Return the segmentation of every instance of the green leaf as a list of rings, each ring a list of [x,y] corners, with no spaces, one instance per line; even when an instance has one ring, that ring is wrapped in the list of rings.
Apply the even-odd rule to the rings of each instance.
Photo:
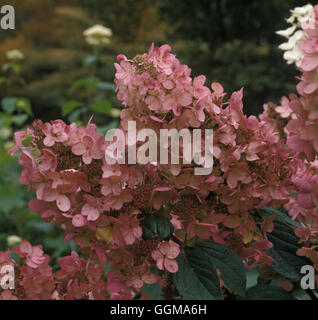
[[[11,68],[11,63],[6,63],[2,65],[2,69],[5,73],[6,72]]]
[[[21,66],[19,64],[15,63],[11,63],[10,66],[13,72],[17,74],[20,72],[21,68]]]
[[[20,126],[24,124],[24,122],[28,119],[28,115],[24,114],[22,114],[18,115],[12,116],[12,119],[13,123],[14,123]]]
[[[0,189],[0,201],[1,205],[0,212],[8,213],[12,210],[18,207],[23,206],[25,205],[23,189],[17,190],[16,190],[10,185],[2,185]]]
[[[62,105],[62,115],[65,116],[72,112],[75,109],[80,106],[81,106],[81,102],[74,100],[72,100],[67,102]]]
[[[161,216],[155,216],[155,218],[157,222],[157,227],[158,233],[161,239],[166,240],[168,240],[171,236],[174,230],[173,226],[169,220],[168,218]]]
[[[68,116],[68,120],[71,122],[75,122],[79,120],[81,115],[82,114],[86,111],[85,110],[84,108],[79,108],[81,109],[78,109],[74,111]]]
[[[247,279],[245,270],[244,265],[240,258],[231,250],[223,245],[215,243],[211,241],[200,241],[195,244],[195,246],[201,249],[204,253],[204,255],[207,259],[210,258],[215,266],[221,271],[221,277],[223,280],[226,288],[235,293],[243,297],[245,296],[246,285]]]
[[[96,56],[94,55],[90,55],[86,57],[85,57],[84,61],[85,65],[89,66],[89,65],[93,64],[96,60]]]
[[[28,147],[30,143],[33,139],[33,137],[31,136],[29,136],[23,140],[22,143],[25,147]]]
[[[107,100],[100,100],[91,105],[90,109],[101,114],[110,115],[111,113],[112,107],[111,103]]]
[[[280,250],[274,249],[276,248],[272,248],[268,250],[269,257],[270,256],[276,260],[277,264],[273,263],[272,267],[276,272],[285,277],[291,279],[296,279],[300,280],[301,276],[300,270],[302,266],[307,264],[311,264],[310,262],[306,262],[304,258],[297,256],[296,253],[290,253],[286,251]]]
[[[27,113],[28,115],[32,115],[32,113],[31,104],[29,100],[25,98],[19,98],[16,103],[17,108],[19,111],[23,111]]]
[[[186,256],[180,254],[177,259],[179,269],[177,273],[173,274],[173,282],[177,289],[184,299],[193,300],[222,300],[223,298],[222,292],[220,287],[219,278],[215,267],[210,259],[203,259],[203,251],[198,248],[185,249]]]
[[[247,290],[246,300],[296,300],[292,295],[292,294],[287,292],[281,288],[279,287],[268,285],[263,284],[259,284],[255,286],[254,286]]]
[[[43,233],[48,233],[53,231],[54,227],[54,223],[47,223],[41,220],[36,219],[32,219],[28,221],[27,220],[26,227],[30,228]]]
[[[255,268],[251,270],[246,273],[247,279],[246,289],[247,288],[249,288],[257,284],[258,280],[259,274],[256,268]]]
[[[81,88],[84,88],[88,90],[89,91],[95,91],[99,82],[99,80],[97,79],[92,80],[88,79],[80,79],[76,81],[72,84],[72,85],[70,89],[70,93],[74,93],[76,91]]]
[[[159,214],[155,214],[157,215],[150,216],[145,219],[142,225],[143,231],[143,238],[146,239],[153,239],[159,237],[164,240],[168,240],[171,236],[174,230],[172,225],[168,218],[165,217]]]
[[[147,240],[148,239],[153,239],[157,237],[158,236],[157,229],[156,221],[153,216],[148,216],[144,221],[142,225],[143,234],[142,235],[143,239]]]
[[[141,291],[142,293],[147,294],[149,295],[151,300],[163,300],[163,297],[161,296],[162,290],[159,285],[158,283],[152,284],[147,284],[145,283],[142,288]]]
[[[273,215],[277,215],[278,216],[276,220],[296,227],[301,227],[301,225],[300,223],[296,221],[291,219],[289,215],[282,212],[276,209],[274,209],[267,207],[265,207],[260,210],[260,214],[265,218]]]
[[[0,77],[0,85],[6,82],[7,80],[7,78],[5,77]]]
[[[267,234],[269,241],[273,243],[273,248],[268,249],[268,253],[277,263],[273,262],[272,267],[276,272],[285,277],[291,279],[300,279],[301,275],[300,270],[302,266],[307,264],[311,265],[311,262],[306,258],[298,256],[296,252],[300,247],[297,236],[294,233],[294,229],[287,225],[279,221],[274,221],[274,230],[270,233]]]
[[[17,98],[15,97],[6,97],[2,99],[1,103],[3,110],[10,114],[11,114],[15,111],[16,107]]]
[[[106,90],[115,91],[116,87],[113,83],[109,82],[101,82],[103,81],[99,82],[97,85],[97,89],[98,88],[102,90]]]

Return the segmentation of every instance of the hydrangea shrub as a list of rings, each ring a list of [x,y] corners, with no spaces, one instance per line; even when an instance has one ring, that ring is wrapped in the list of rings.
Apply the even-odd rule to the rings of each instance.
[[[308,23],[301,24],[303,35],[298,47],[301,53],[300,70],[302,74],[296,93],[282,98],[280,105],[269,103],[264,105],[264,112],[258,117],[243,114],[243,89],[228,95],[221,84],[214,82],[208,87],[204,75],[191,78],[191,69],[176,58],[168,44],[156,48],[153,44],[148,53],[138,55],[131,60],[123,55],[117,57],[115,80],[118,98],[125,107],[121,113],[121,129],[127,133],[129,121],[135,121],[138,130],[150,128],[158,134],[160,129],[213,129],[213,144],[214,166],[210,175],[196,175],[194,171],[196,164],[163,164],[151,162],[145,164],[108,164],[104,153],[112,143],[97,133],[97,128],[91,121],[85,126],[78,127],[75,123],[67,124],[60,120],[44,123],[40,120],[34,121],[31,129],[15,133],[16,146],[9,153],[21,152],[18,162],[24,168],[19,182],[28,186],[37,196],[28,204],[31,210],[39,211],[45,223],[53,221],[64,229],[64,241],[72,240],[80,247],[81,257],[75,252],[59,260],[60,268],[53,274],[41,246],[33,246],[25,240],[13,250],[22,260],[18,263],[9,251],[0,253],[0,265],[13,264],[17,280],[14,290],[0,290],[0,299],[149,299],[142,291],[144,284],[152,285],[159,284],[165,299],[267,299],[293,299],[292,291],[298,289],[301,276],[300,270],[303,265],[313,265],[318,272],[317,236],[318,232],[318,94],[318,6],[311,8],[315,19],[314,28],[306,29]],[[246,273],[254,269],[258,271],[260,283],[247,290]],[[131,144],[124,138],[126,156]],[[139,150],[143,144],[140,140],[134,147]],[[106,264],[110,266],[110,272],[105,269]],[[279,286],[272,285],[275,279]],[[169,143],[166,148],[171,151]]]

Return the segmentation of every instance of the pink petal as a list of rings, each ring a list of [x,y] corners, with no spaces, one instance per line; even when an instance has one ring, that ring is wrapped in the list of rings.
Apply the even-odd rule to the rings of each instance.
[[[32,252],[32,247],[30,243],[28,241],[24,240],[20,243],[19,247],[22,253],[31,254]]]
[[[306,72],[311,71],[318,67],[318,56],[316,55],[312,56],[305,56],[302,61],[301,64],[301,69]]]
[[[164,268],[163,259],[160,259],[156,261],[157,268],[160,270],[163,270]]]
[[[90,164],[92,160],[92,156],[91,156],[90,152],[85,152],[82,157],[83,157],[83,162],[88,165],[89,164]]]
[[[80,142],[72,146],[72,152],[76,155],[81,155],[85,153],[86,151],[86,147],[84,143]]]
[[[97,208],[90,206],[92,205],[86,204],[85,204],[82,209],[81,212],[83,215],[87,216],[87,220],[90,221],[96,221],[99,217],[100,213],[97,209]]]
[[[81,227],[85,225],[86,223],[86,219],[80,214],[78,214],[74,216],[72,220],[72,224],[76,227]]]
[[[65,212],[69,210],[71,205],[70,201],[68,197],[62,194],[58,196],[56,200],[57,207],[62,211]]]
[[[165,269],[166,269],[171,273],[176,273],[178,270],[178,265],[176,261],[175,260],[165,259],[164,264]]]

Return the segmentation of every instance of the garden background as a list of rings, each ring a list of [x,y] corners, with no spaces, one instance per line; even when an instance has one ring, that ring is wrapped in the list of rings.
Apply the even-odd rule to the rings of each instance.
[[[170,44],[182,63],[187,64],[192,68],[192,75],[206,74],[208,82],[217,81],[223,84],[225,91],[231,92],[244,87],[244,112],[249,115],[261,113],[264,102],[279,102],[280,97],[293,91],[297,82],[294,65],[287,65],[278,46],[282,39],[274,32],[285,28],[284,17],[288,17],[290,8],[306,4],[306,1],[292,0],[279,1],[275,0],[185,0],[181,1],[147,0],[18,0],[1,0],[0,5],[9,4],[14,6],[16,14],[16,30],[0,30],[0,174],[0,250],[15,246],[20,237],[34,244],[42,244],[45,252],[51,256],[53,269],[57,267],[56,258],[69,254],[76,246],[71,242],[65,242],[61,236],[62,230],[52,223],[43,223],[38,212],[29,211],[27,204],[32,195],[25,186],[19,184],[21,169],[16,160],[7,155],[7,151],[13,144],[13,132],[30,125],[34,119],[48,120],[61,119],[68,123],[73,122],[86,123],[92,114],[101,133],[105,132],[108,128],[117,127],[121,104],[117,101],[113,83],[115,71],[114,63],[119,52],[131,58],[137,53],[146,52],[153,41],[157,45]],[[97,23],[111,29],[113,34],[108,44],[100,48],[89,46],[82,33]],[[8,51],[19,50],[23,55],[22,59],[9,57]]]

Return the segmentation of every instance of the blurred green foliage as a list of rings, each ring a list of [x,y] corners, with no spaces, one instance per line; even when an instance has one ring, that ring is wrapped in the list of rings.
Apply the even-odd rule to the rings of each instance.
[[[244,86],[244,109],[246,113],[256,115],[262,112],[262,105],[269,101],[278,102],[281,96],[286,95],[294,90],[296,83],[295,75],[296,71],[295,66],[286,64],[282,57],[282,53],[277,47],[283,40],[274,32],[286,28],[285,18],[289,17],[289,10],[297,6],[305,5],[309,1],[297,0],[287,0],[283,1],[271,0],[262,1],[256,0],[197,0],[169,1],[157,0],[151,1],[119,0],[110,0],[106,2],[95,0],[78,0],[79,4],[113,28],[121,38],[131,42],[136,42],[143,15],[150,7],[155,8],[162,24],[164,22],[169,26],[165,28],[166,34],[164,41],[155,44],[169,43],[181,62],[188,64],[192,69],[193,75],[206,74],[208,82],[217,81],[221,82],[227,92],[232,92]]]
[[[63,231],[52,223],[47,223],[43,222],[38,212],[32,212],[28,207],[28,202],[34,197],[32,193],[27,190],[26,186],[22,186],[19,182],[21,172],[21,168],[17,162],[20,151],[12,157],[8,154],[8,149],[13,146],[13,132],[18,131],[24,125],[26,121],[31,120],[33,116],[31,102],[25,97],[8,96],[1,99],[0,103],[1,107],[0,114],[0,217],[0,250],[11,249],[17,242],[13,244],[9,237],[15,236],[21,239],[25,239],[29,241],[33,244],[43,244],[46,252],[50,254],[53,268],[57,268],[57,259],[62,255],[68,254],[76,245],[72,242],[66,243],[61,236]],[[9,89],[17,84],[24,86],[25,82],[20,75],[21,65],[16,61],[3,64],[1,79],[3,79],[0,86],[8,86]]]

